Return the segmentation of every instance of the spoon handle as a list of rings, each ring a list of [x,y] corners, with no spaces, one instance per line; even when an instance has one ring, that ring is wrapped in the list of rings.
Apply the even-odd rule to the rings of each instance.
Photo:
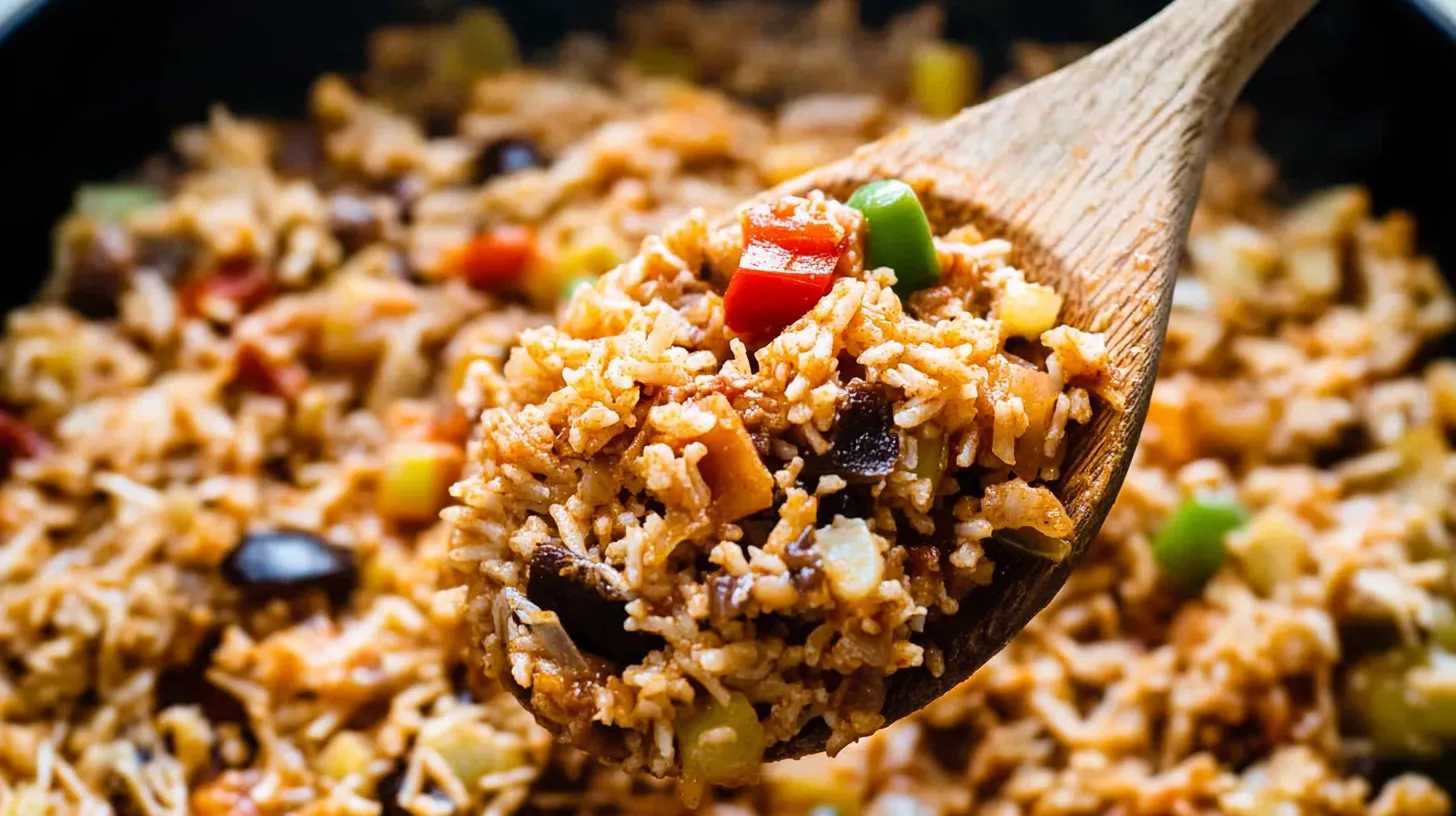
[[[1204,108],[1198,118],[1212,127],[1220,123],[1249,78],[1296,23],[1312,9],[1319,0],[1177,0],[1106,50],[1101,68],[1110,76],[1119,76],[1144,85],[1135,95],[1141,108],[1181,99],[1187,104]],[[1193,95],[1186,94],[1190,87],[1198,91]]]

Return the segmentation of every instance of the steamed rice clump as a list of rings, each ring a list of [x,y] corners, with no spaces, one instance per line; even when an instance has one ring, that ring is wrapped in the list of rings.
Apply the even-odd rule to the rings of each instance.
[[[486,670],[509,676],[550,728],[660,775],[680,767],[693,749],[672,731],[741,695],[763,713],[753,752],[793,736],[809,719],[822,716],[834,729],[830,752],[881,726],[885,676],[928,660],[915,636],[930,616],[953,613],[965,591],[990,579],[994,566],[982,543],[999,530],[1029,528],[1049,540],[1069,536],[1073,523],[1046,483],[1056,479],[1070,423],[1086,423],[1093,408],[1087,388],[1112,382],[1101,336],[1054,324],[1054,307],[1018,356],[1007,350],[1014,328],[1002,316],[1029,287],[1056,296],[1007,264],[1012,247],[965,230],[936,243],[943,273],[938,284],[901,301],[892,270],[863,268],[866,219],[857,211],[817,193],[763,205],[762,212],[832,227],[845,240],[830,291],[772,339],[743,338],[725,326],[724,284],[739,266],[751,220],[712,230],[701,210],[645,242],[639,255],[572,299],[556,325],[525,332],[498,376],[501,405],[485,410],[471,456],[475,471],[455,491],[468,509],[450,514],[458,526],[451,557],[478,576],[474,601]],[[565,569],[581,591],[560,587],[540,573]]]
[[[1144,440],[1113,514],[1061,595],[1009,648],[943,701],[838,753],[764,766],[757,785],[709,791],[698,809],[682,805],[678,781],[622,772],[553,739],[518,702],[470,663],[447,527],[432,520],[445,492],[392,490],[401,462],[459,466],[478,412],[507,398],[486,371],[500,371],[521,329],[548,323],[564,279],[613,267],[696,205],[716,214],[775,182],[927,116],[903,97],[916,67],[956,54],[929,8],[864,31],[846,2],[790,5],[649,3],[626,17],[620,43],[575,34],[544,64],[479,81],[462,112],[459,76],[436,76],[442,29],[386,29],[372,40],[364,94],[335,77],[320,81],[309,121],[282,123],[218,112],[129,180],[153,188],[153,215],[66,218],[57,235],[57,284],[43,301],[9,314],[0,343],[0,449],[9,468],[0,484],[0,814],[7,816],[625,814],[916,816],[1211,813],[1439,816],[1450,813],[1451,762],[1428,732],[1441,719],[1409,703],[1451,687],[1451,521],[1456,365],[1438,352],[1456,313],[1438,268],[1418,252],[1409,215],[1376,212],[1359,186],[1333,188],[1284,210],[1268,195],[1278,176],[1243,117],[1231,129],[1209,170]],[[1161,576],[1153,541],[1183,500],[1207,490],[1234,494],[1252,518],[1227,540],[1227,560],[1202,589],[1177,594]],[[519,293],[466,287],[444,261],[476,229],[509,222],[534,228],[537,258]],[[246,580],[238,549],[278,540],[246,532],[317,536],[307,583]],[[993,94],[1050,70],[1077,50],[1017,44]],[[640,64],[687,52],[699,83],[643,78]],[[210,253],[243,251],[261,263],[216,276]],[[481,156],[514,157],[527,142],[540,159],[490,164],[513,172],[474,174]]]

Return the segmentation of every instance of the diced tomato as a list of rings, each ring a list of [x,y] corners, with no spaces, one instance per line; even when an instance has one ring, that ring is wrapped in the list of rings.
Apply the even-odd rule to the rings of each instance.
[[[725,295],[725,319],[728,327],[739,334],[753,338],[761,338],[775,334],[804,315],[829,291],[847,239],[845,231],[821,212],[810,211],[796,203],[783,201],[776,204],[751,207],[744,216],[745,249]]]
[[[203,313],[207,301],[216,299],[234,302],[239,313],[246,313],[262,305],[273,293],[273,280],[268,268],[264,263],[250,259],[231,259],[222,263],[210,273],[185,285],[179,293],[179,299],[185,312],[194,315]]]
[[[446,260],[446,268],[463,279],[473,287],[486,290],[497,290],[512,287],[535,256],[535,235],[531,229],[522,225],[507,224],[494,227],[452,251]]]
[[[247,389],[282,397],[289,400],[296,399],[308,385],[309,376],[306,368],[296,361],[280,362],[271,359],[253,344],[245,343],[240,347],[235,362],[236,380]]]

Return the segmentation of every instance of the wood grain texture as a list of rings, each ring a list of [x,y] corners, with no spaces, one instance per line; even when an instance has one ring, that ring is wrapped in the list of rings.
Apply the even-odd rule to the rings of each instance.
[[[1032,279],[1054,286],[1065,298],[1063,320],[1075,327],[1104,332],[1122,380],[1127,407],[1119,413],[1100,403],[1093,422],[1074,435],[1062,479],[1054,488],[1076,522],[1072,556],[1060,565],[1009,551],[995,553],[997,570],[991,586],[972,591],[958,614],[929,624],[924,639],[942,649],[946,669],[938,678],[921,668],[891,677],[884,714],[892,721],[917,710],[965,679],[1010,640],[1050,601],[1090,545],[1122,483],[1145,417],[1167,323],[1173,286],[1211,142],[1247,79],[1274,46],[1318,0],[1178,0],[1138,29],[1062,71],[934,127],[869,144],[845,160],[811,172],[767,193],[768,197],[820,189],[842,198],[870,179],[897,177],[916,187],[938,233],[969,222],[1016,243],[1018,264]],[[822,751],[828,729],[816,719],[796,739],[771,748],[771,759]]]

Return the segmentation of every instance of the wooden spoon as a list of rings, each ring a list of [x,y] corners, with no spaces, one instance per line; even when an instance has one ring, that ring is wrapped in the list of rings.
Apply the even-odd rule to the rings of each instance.
[[[929,624],[922,640],[941,649],[945,670],[937,676],[924,669],[896,673],[889,680],[884,714],[890,722],[917,710],[960,683],[1006,645],[1055,595],[1095,537],[1124,479],[1144,421],[1166,329],[1174,283],[1210,147],[1241,88],[1277,43],[1317,0],[1178,0],[1136,30],[1055,74],[933,127],[866,145],[847,158],[785,183],[763,198],[820,189],[843,200],[859,186],[874,179],[901,178],[917,190],[938,234],[969,222],[1015,243],[1019,253],[1014,262],[1033,279],[1055,287],[1065,299],[1063,322],[1105,334],[1113,360],[1124,375],[1125,410],[1099,406],[1093,422],[1074,438],[1056,491],[1076,523],[1071,555],[1059,565],[1037,557],[1000,557],[992,583],[969,593],[958,614]],[[829,730],[817,719],[795,738],[769,749],[772,760],[822,751]]]

